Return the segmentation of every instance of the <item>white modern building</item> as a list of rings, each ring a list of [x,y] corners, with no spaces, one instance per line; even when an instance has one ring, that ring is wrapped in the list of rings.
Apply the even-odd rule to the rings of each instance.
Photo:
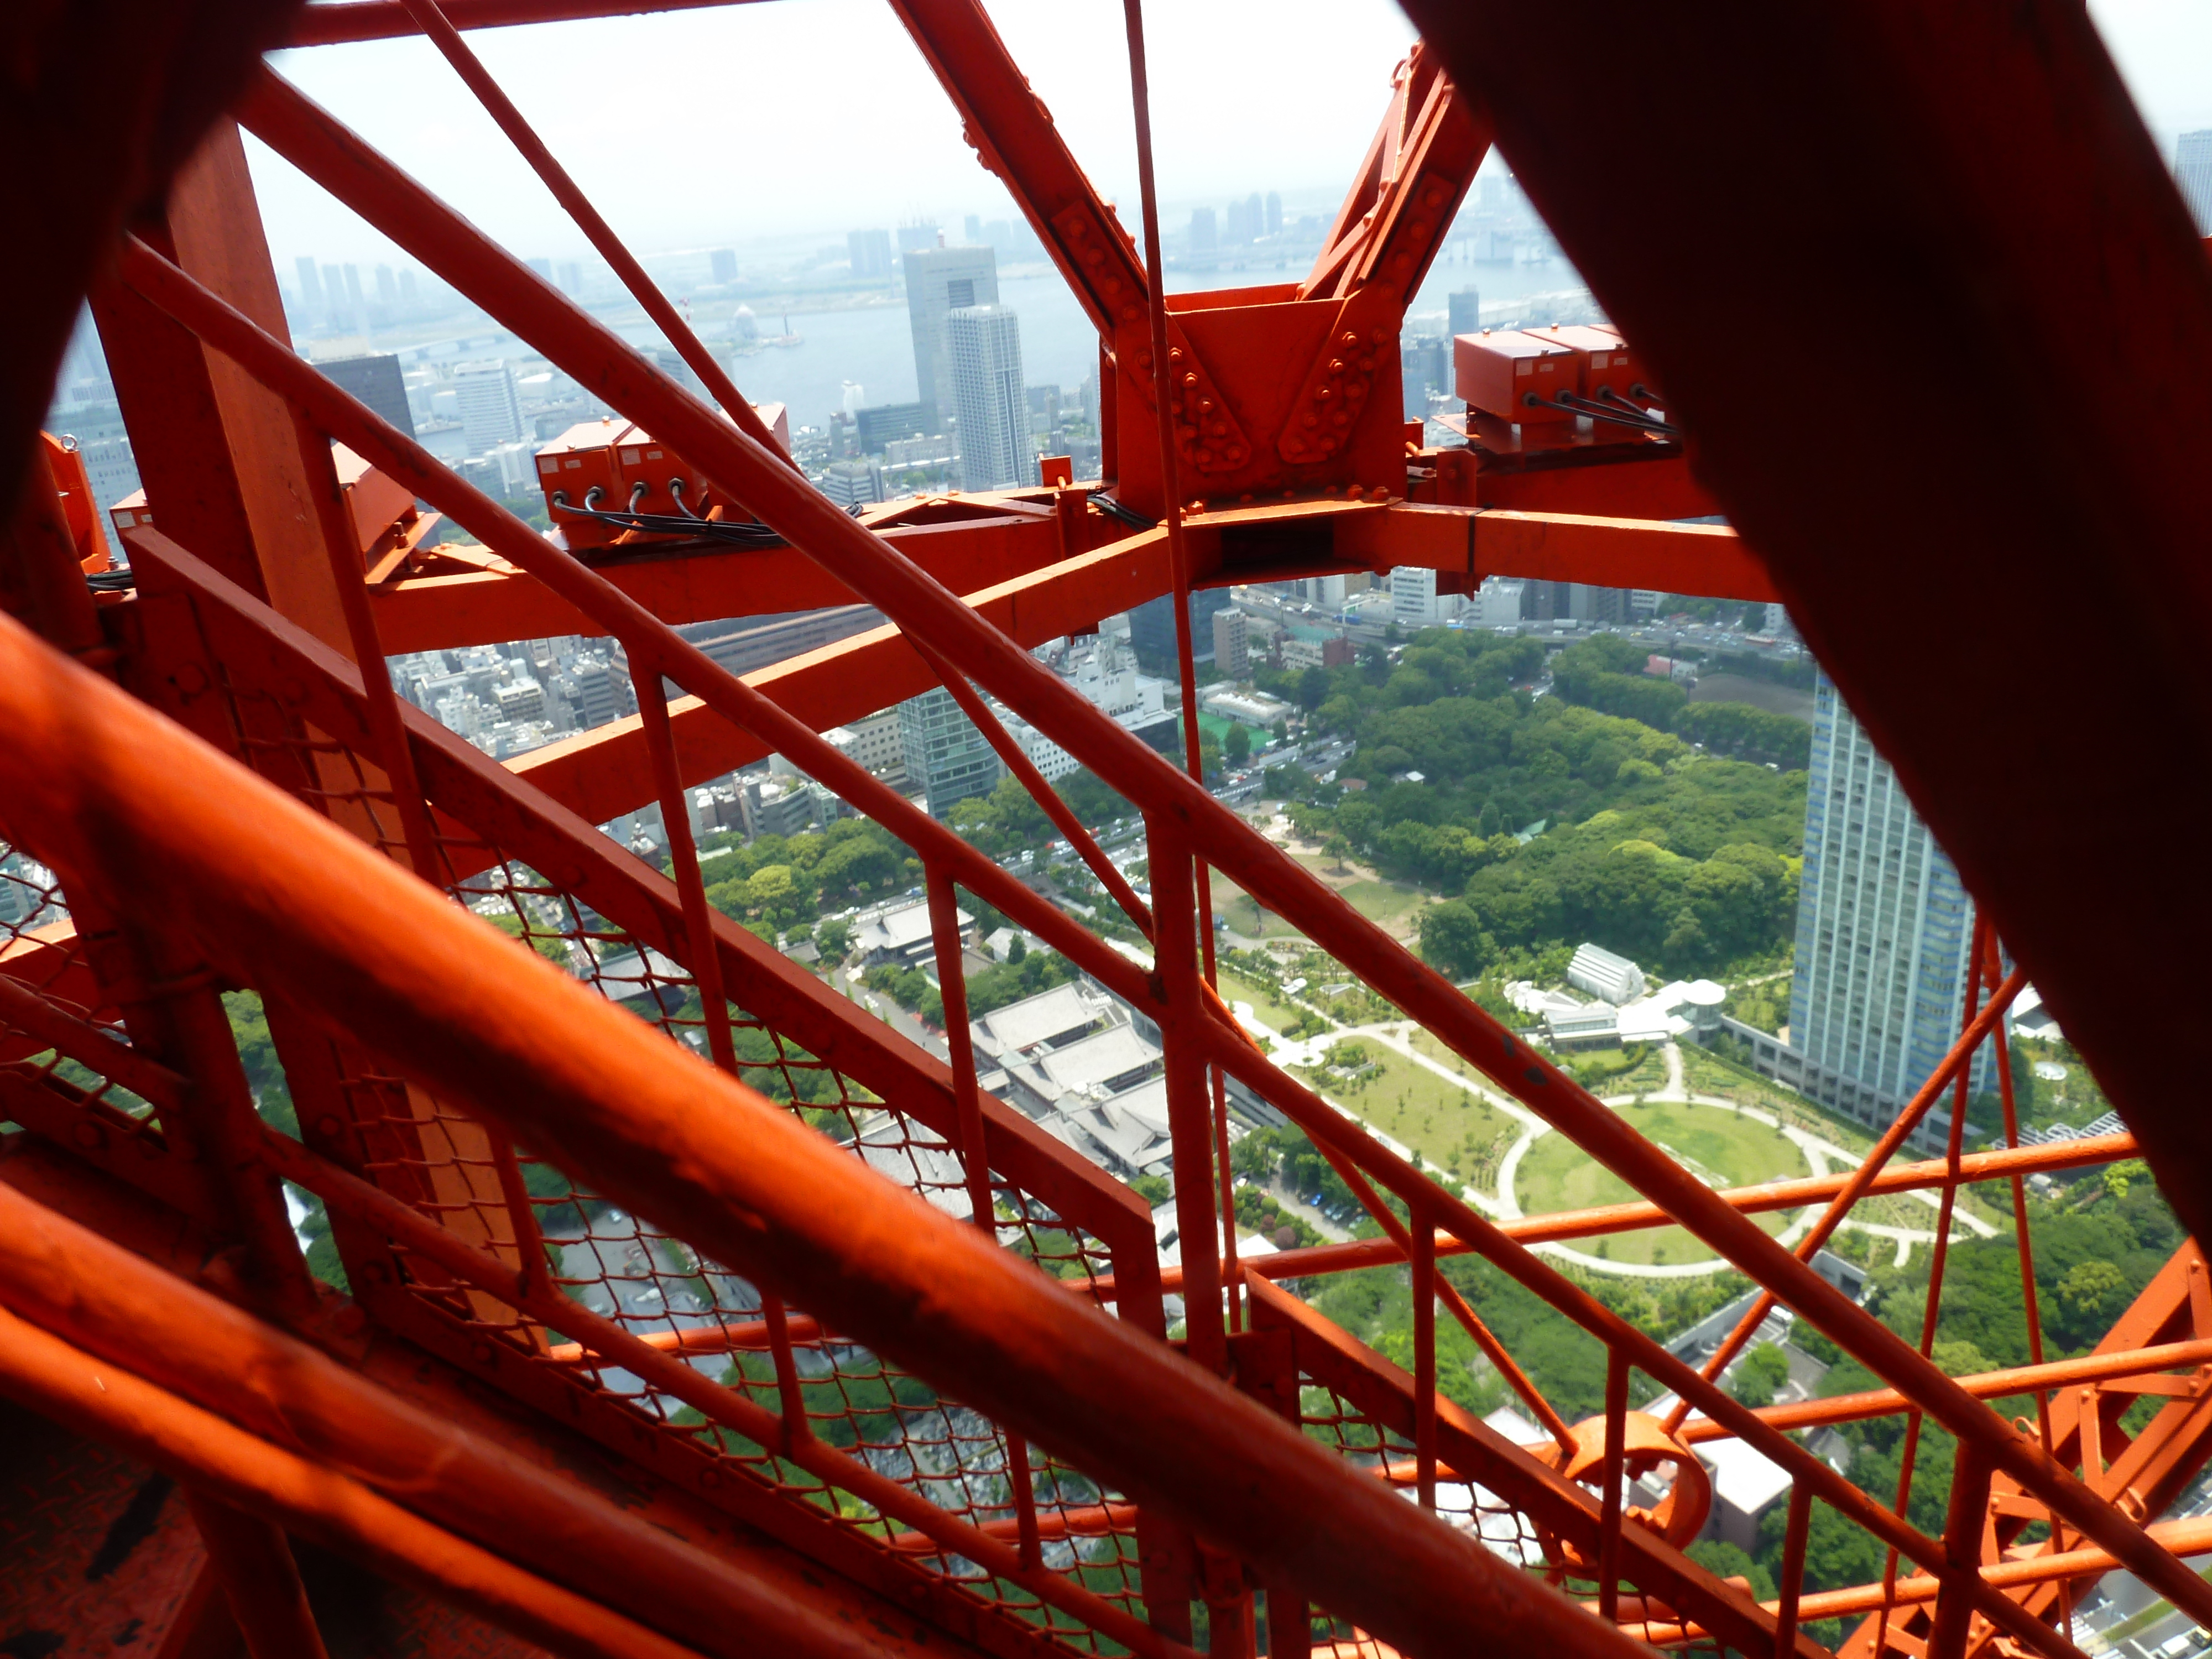
[[[1404,629],[1437,626],[1462,618],[1469,603],[1465,596],[1437,592],[1437,573],[1430,568],[1401,567],[1392,569],[1389,581],[1390,619]]]
[[[995,489],[1034,482],[1034,462],[1023,375],[1018,316],[1006,307],[979,305],[952,309],[946,315],[947,357],[960,435],[963,484],[969,490]]]
[[[521,411],[514,378],[506,362],[501,359],[460,364],[453,370],[453,382],[467,446],[471,454],[483,454],[499,446],[520,441],[524,435]]]
[[[1473,602],[1473,614],[1468,620],[1485,629],[1504,629],[1516,626],[1522,618],[1525,584],[1518,579],[1492,576],[1485,580]]]
[[[1578,947],[1571,960],[1566,976],[1568,984],[1617,1007],[1644,996],[1646,988],[1645,976],[1638,963],[1586,941]]]

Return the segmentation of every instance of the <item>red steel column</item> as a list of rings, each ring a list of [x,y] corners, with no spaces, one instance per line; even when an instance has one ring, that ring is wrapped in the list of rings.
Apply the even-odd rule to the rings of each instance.
[[[327,1659],[327,1654],[287,1539],[281,1528],[188,1486],[185,1493],[191,1517],[203,1540],[252,1659]]]

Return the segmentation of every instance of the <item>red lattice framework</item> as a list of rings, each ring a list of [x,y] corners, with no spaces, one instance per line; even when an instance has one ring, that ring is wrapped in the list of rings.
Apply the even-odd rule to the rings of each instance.
[[[148,341],[180,326],[258,387],[318,520],[287,546],[193,543],[198,526],[164,500],[161,528],[130,533],[135,596],[98,611],[46,559],[0,661],[13,920],[0,944],[1,1104],[10,1119],[211,1241],[197,1285],[100,1247],[74,1223],[1,1193],[32,1244],[0,1267],[12,1393],[164,1462],[258,1522],[349,1540],[384,1568],[427,1583],[564,1653],[893,1647],[883,1610],[994,1653],[1437,1651],[1481,1618],[1503,1638],[1822,1656],[1813,1620],[1869,1614],[1854,1651],[2074,1657],[2072,1605],[2121,1564],[2202,1620],[2212,1593],[2179,1557],[2212,1547],[2212,1528],[2154,1520],[2195,1475],[2209,1441],[2212,1304],[2193,1243],[2091,1355],[1951,1379],[1929,1360],[1953,1213],[1962,1188],[2112,1160],[2130,1138],[2020,1148],[2007,1054],[1997,1049],[2007,1150],[1963,1151],[1966,1066],[2022,984],[1984,926],[1957,1046],[1862,1166],[1846,1176],[1717,1194],[1024,654],[1073,623],[1194,583],[1428,562],[1451,583],[1498,570],[1756,597],[1768,590],[1731,535],[1663,521],[1704,508],[1675,445],[1657,439],[1548,468],[1482,446],[1432,451],[1395,421],[1395,334],[1407,301],[1487,145],[1479,118],[1423,52],[1401,70],[1383,130],[1307,283],[1230,302],[1168,301],[971,4],[899,9],[976,136],[1098,323],[1113,392],[1118,517],[1073,487],[880,513],[859,524],[812,493],[428,0],[405,1],[608,257],[730,417],[691,397],[264,70],[240,119],[315,179],[625,414],[676,444],[789,550],[769,556],[678,549],[665,569],[594,570],[517,520],[292,356],[250,283],[224,289],[180,216],[125,245],[102,324]],[[1498,1224],[1390,1152],[1253,1048],[1212,991],[1208,869],[1303,927],[1364,984],[1644,1194],[1644,1203]],[[951,1061],[900,1040],[706,902],[685,784],[781,751],[903,841],[927,872]],[[981,1091],[958,967],[957,897],[985,898],[1159,1025],[1165,1048],[1182,1267],[1164,1274],[1145,1203]],[[854,766],[817,734],[931,684],[943,684],[1059,826],[1152,950],[1146,969]],[[445,626],[522,638],[577,616],[623,646],[641,715],[558,769],[503,768],[403,703],[373,664]],[[1532,1249],[1671,1220],[1762,1287],[1736,1330],[1701,1366],[1626,1325]],[[1224,1085],[1232,1078],[1282,1111],[1361,1198],[1380,1236],[1239,1261]],[[647,1538],[502,1455],[481,1421],[445,1430],[345,1345],[372,1330],[505,1402],[514,1444],[580,1436],[706,1530]],[[1871,1194],[1940,1194],[1927,1318],[1917,1346],[1877,1325],[1807,1265],[1841,1219]],[[1479,1254],[1597,1338],[1607,1353],[1607,1411],[1566,1423],[1437,1267],[1438,1256]],[[884,611],[891,626],[797,665],[738,680],[669,625],[749,586],[780,602],[814,580]],[[1697,1444],[1735,1437],[1792,1476],[1784,1574],[1772,1605],[1682,1553],[1705,1518]],[[1956,1442],[1949,1524],[1932,1538],[1791,1437],[1830,1422],[1895,1414]],[[1826,1333],[1889,1386],[1879,1394],[1753,1411],[1718,1385],[1777,1300]],[[1007,738],[986,691],[1045,730],[1144,814],[1153,881],[1143,903]],[[414,552],[373,567],[342,518],[326,441],[342,441],[473,533],[491,560]],[[1282,1287],[1353,1267],[1402,1264],[1413,1293],[1409,1374],[1355,1343]],[[1436,1389],[1437,1310],[1462,1327],[1551,1438],[1525,1448],[1444,1400]],[[297,1136],[264,1127],[217,992],[261,994],[296,1114]],[[1826,1503],[1889,1552],[1879,1584],[1808,1590],[1802,1583],[1811,1504]],[[280,1181],[327,1211],[351,1297],[305,1278]],[[931,1281],[894,1250],[840,1252],[833,1222],[911,1229],[917,1259],[967,1263],[968,1278]],[[653,868],[592,827],[655,799],[671,837],[669,870]],[[250,1639],[283,1630],[282,1583],[254,1584],[217,1550]],[[799,1124],[816,1193],[748,1183],[748,1136],[766,1170]],[[507,1535],[485,1505],[550,1505],[570,1555]],[[696,1535],[772,1540],[793,1568],[696,1559]],[[499,1030],[539,996],[574,1031],[541,1030],[527,1066]],[[1892,1167],[1946,1091],[1954,1092],[1945,1156]],[[176,789],[118,788],[130,738],[174,765]],[[1157,246],[1140,34],[1131,9],[1147,245]],[[113,1403],[63,1381],[73,1352],[123,1368]],[[696,1104],[673,1129],[594,1070]],[[1269,404],[1256,366],[1310,358],[1314,374]],[[425,1479],[390,1449],[435,1442],[460,1479]],[[1681,1402],[1658,1419],[1629,1408],[1631,1372]],[[1750,1217],[1807,1208],[1793,1252]],[[2032,1394],[2033,1422],[2006,1423],[1984,1402]],[[817,1261],[775,1249],[811,1213]],[[2033,1340],[2035,1274],[2025,1220],[2017,1224]],[[2145,1396],[2167,1401],[2136,1435],[2119,1420]],[[165,1317],[201,1321],[198,1339],[157,1341]],[[1054,1357],[1079,1346],[1097,1362],[1095,1386]]]

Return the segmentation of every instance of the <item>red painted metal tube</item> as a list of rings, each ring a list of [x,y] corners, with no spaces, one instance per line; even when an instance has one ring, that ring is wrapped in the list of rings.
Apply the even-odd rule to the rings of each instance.
[[[1962,1180],[1969,1182],[2109,1163],[2136,1155],[2134,1137],[2123,1133],[1968,1156],[1961,1160]],[[1502,1234],[1523,1244],[1591,1237],[1667,1224],[1670,1218],[1657,1206],[1647,1202],[1608,1206],[1496,1222]],[[1243,1263],[1248,1270],[1279,1281],[1404,1262],[1405,1249],[1387,1233],[1382,1237],[1284,1251]],[[1796,1208],[1833,1196],[1852,1176],[1839,1174],[1722,1191],[1719,1197],[1747,1215]],[[1948,1165],[1940,1159],[1886,1169],[1866,1190],[1874,1194],[1924,1189],[1948,1180]],[[1436,1247],[1439,1256],[1468,1253],[1471,1247],[1445,1232],[1439,1232]],[[1180,1286],[1181,1269],[1164,1269],[1163,1283],[1170,1290]],[[1112,1300],[1113,1280],[1097,1280],[1096,1295]],[[1218,1024],[1235,1024],[1224,1009],[1217,1015]]]
[[[1790,1651],[1802,1615],[1802,1582],[1812,1496],[1808,1487],[1792,1486],[1785,1520],[1784,1562],[1778,1602],[1775,1652],[1778,1655]]]
[[[751,0],[448,0],[446,12],[458,28],[473,29],[634,15],[747,3]],[[416,23],[398,0],[320,0],[296,10],[286,44],[298,48],[405,37],[419,33]]]
[[[1954,1104],[1943,1179],[1943,1221],[1936,1232],[1938,1269],[1948,1239],[1948,1215],[1960,1175],[1965,1109],[1964,1091],[1967,1064],[2027,981],[2024,969],[2001,987],[1988,1007],[1977,1011],[1969,1004],[1963,1015],[1963,1030],[1946,1055],[1848,1178],[1794,1251],[1799,1260],[1808,1264],[1947,1087],[1957,1079],[1960,1097]],[[1719,1376],[1765,1320],[1777,1300],[1771,1287],[1757,1297],[1700,1369],[1708,1378]],[[1686,1408],[1679,1404],[1665,1424],[1670,1432],[1680,1426]],[[1931,1275],[1929,1305],[1932,1310],[1940,1284],[1940,1271]],[[1986,919],[1978,919],[1974,937],[1977,948],[1983,939]],[[1978,981],[1970,977],[1970,994],[1978,991]],[[1929,1343],[1924,1339],[1920,1346],[1924,1355]]]
[[[1130,1530],[1137,1523],[1139,1510],[1133,1504],[1109,1503],[1099,1504],[1048,1510],[1034,1516],[1034,1537],[1040,1540],[1080,1536],[1105,1536]],[[896,1532],[887,1540],[890,1547],[905,1553],[938,1553],[943,1547],[919,1532]],[[980,1523],[980,1531],[997,1539],[1020,1539],[1024,1530],[1022,1520],[994,1520]]]
[[[258,380],[308,411],[318,422],[550,588],[629,647],[634,665],[654,668],[678,680],[720,714],[793,760],[930,860],[941,863],[967,886],[1081,965],[1125,1000],[1150,1007],[1156,1000],[1146,975],[1079,925],[830,744],[815,732],[668,629],[642,606],[438,463],[428,453],[335,386],[253,323],[144,245],[126,238],[121,260],[125,279],[136,291],[238,363]]]
[[[5,1185],[0,1185],[0,1225],[10,1244],[0,1259],[0,1305],[206,1411],[404,1503],[431,1521],[713,1653],[738,1653],[738,1630],[833,1659],[867,1659],[879,1650],[783,1589],[761,1582],[514,1455],[395,1396],[319,1351],[173,1275]],[[532,1527],[518,1534],[516,1515],[529,1514]]]
[[[2118,1564],[2106,1551],[2089,1547],[1984,1565],[1978,1572],[1981,1583],[1993,1590],[2014,1590],[2053,1582],[2097,1577],[2114,1570]],[[1884,1605],[1885,1588],[1880,1582],[1865,1585],[1802,1594],[1799,1601],[1799,1619],[1808,1621],[1872,1612]],[[2200,1518],[2154,1523],[2147,1529],[2152,1537],[2180,1558],[2212,1553],[2212,1519]],[[1917,1575],[1899,1580],[1889,1597],[1899,1606],[1936,1600],[1942,1581],[1932,1576]],[[1652,1642],[1709,1640],[1709,1634],[1695,1626],[1656,1624],[1641,1628],[1628,1626],[1626,1632]]]
[[[1379,1182],[1409,1206],[1432,1206],[1459,1238],[1661,1383],[1671,1388],[1808,1486],[1850,1520],[1920,1565],[1941,1566],[1942,1546],[1884,1508],[1788,1436],[1778,1431],[1643,1332],[1608,1310],[1458,1197],[1430,1181],[1338,1114],[1314,1092],[1261,1058],[1242,1030],[1215,1025],[1217,1059],[1284,1112],[1316,1144],[1355,1155],[1364,1152]],[[2074,1644],[2001,1597],[1983,1593],[1976,1606],[2001,1627],[2053,1659],[2083,1659]]]
[[[380,1572],[471,1612],[566,1659],[696,1659],[696,1652],[550,1580],[533,1575],[404,1510],[347,1475],[281,1449],[7,1312],[0,1311],[0,1392],[56,1422]]]
[[[12,977],[0,974],[0,1023],[34,1037],[160,1108],[173,1109],[181,1103],[187,1085],[185,1078],[101,1029],[64,1010]]]
[[[283,1531],[260,1516],[245,1512],[187,1486],[185,1498],[251,1659],[327,1659],[327,1652]]]
[[[742,1273],[775,1287],[945,1391],[1258,1567],[1312,1586],[1316,1600],[1413,1654],[1457,1652],[1472,1627],[1516,1643],[1628,1658],[1628,1647],[1554,1592],[1367,1480],[1222,1381],[1042,1279],[1032,1267],[889,1182],[741,1084],[725,1077],[382,859],[346,833],[0,617],[0,781],[28,822],[100,858],[86,865],[86,881],[202,938],[250,982],[282,984],[315,1018],[334,1021],[423,1085],[570,1168],[591,1170],[598,1190]]]
[[[1971,1395],[1986,1400],[2075,1384],[2165,1372],[2178,1367],[2212,1365],[2212,1339],[2202,1339],[2112,1352],[2098,1352],[2068,1360],[1960,1376],[1954,1380]],[[1895,1389],[1862,1392],[1760,1409],[1758,1415],[1771,1426],[1789,1431],[1820,1425],[1881,1417],[1905,1410],[1910,1402]],[[1692,1444],[1734,1437],[1731,1431],[1706,1419],[1695,1417],[1685,1424],[1679,1437]]]
[[[764,1322],[707,1324],[640,1334],[636,1340],[661,1352],[677,1354],[707,1354],[735,1352],[767,1352],[771,1345],[768,1323]],[[793,1343],[807,1346],[831,1340],[815,1320],[802,1316],[787,1318],[786,1328]],[[580,1342],[552,1345],[544,1356],[556,1364],[573,1364],[606,1359]]]
[[[432,41],[563,208],[732,422],[758,444],[780,455],[772,434],[724,370],[520,113],[434,0],[400,0],[425,35]]]
[[[607,398],[678,447],[786,538],[911,632],[922,629],[960,670],[1029,715],[1147,815],[1184,819],[1197,854],[1271,908],[1299,914],[1310,935],[1385,996],[1740,1268],[1778,1293],[1872,1370],[1915,1397],[1954,1436],[1988,1449],[2000,1468],[2181,1607],[2212,1621],[2212,1587],[2152,1543],[2134,1523],[1954,1384],[1936,1367],[1510,1033],[1287,856],[945,590],[693,398],[298,93],[265,71],[245,100],[240,116],[264,140],[568,369],[586,376]]]
[[[827,1484],[852,1492],[887,1517],[932,1539],[940,1552],[974,1561],[1145,1655],[1178,1654],[1144,1626],[1063,1575],[1030,1568],[990,1534],[935,1506],[927,1498],[811,1435],[801,1383],[790,1363],[787,1333],[779,1334],[781,1304],[772,1293],[763,1297],[767,1346],[776,1355],[781,1416],[707,1377],[686,1362],[647,1342],[617,1322],[528,1279],[386,1191],[340,1169],[274,1130],[265,1132],[264,1154],[287,1178],[321,1198],[331,1210],[363,1222],[470,1284],[510,1300],[518,1310],[550,1326],[579,1332],[589,1349],[701,1413],[781,1455]]]
[[[1534,1052],[1315,878],[935,582],[725,423],[580,310],[554,292],[324,112],[265,70],[245,100],[240,116],[264,141],[572,373],[581,373],[612,403],[683,450],[793,544],[870,599],[907,631],[924,631],[955,665],[1030,718],[1149,816],[1184,820],[1196,854],[1271,908],[1299,915],[1309,935],[1387,998],[1741,1269],[1779,1295],[1875,1373],[1913,1396],[1954,1436],[1989,1449],[2000,1468],[2181,1607],[2212,1621],[2212,1587],[2150,1542],[2137,1526],[1949,1381],[1940,1369],[1839,1292],[1540,1055]]]
[[[1152,914],[1085,827],[966,680],[921,639],[908,641],[936,673],[943,685],[1030,795],[1140,932],[1150,939],[1152,933]]]

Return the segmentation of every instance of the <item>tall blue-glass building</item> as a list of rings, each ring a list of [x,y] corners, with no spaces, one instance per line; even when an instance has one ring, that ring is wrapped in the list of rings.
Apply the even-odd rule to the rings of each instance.
[[[1869,1122],[1886,1125],[1936,1070],[1959,1034],[1973,924],[1973,908],[1952,862],[1914,811],[1896,777],[1824,672],[1817,678],[1789,1036],[1807,1095]],[[1992,1085],[1991,1044],[1976,1057],[1971,1087],[1977,1093]],[[1948,1129],[1948,1102],[1930,1117],[1930,1130]]]

